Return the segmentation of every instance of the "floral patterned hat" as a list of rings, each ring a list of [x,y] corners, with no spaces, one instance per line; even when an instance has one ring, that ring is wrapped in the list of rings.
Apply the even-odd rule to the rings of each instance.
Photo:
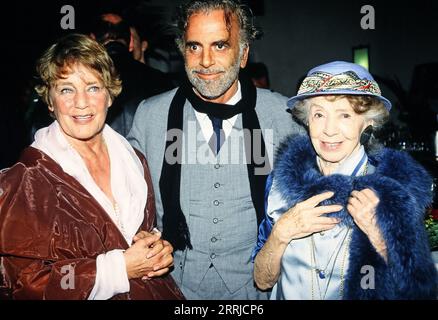
[[[287,103],[288,107],[293,108],[296,102],[310,97],[322,95],[334,95],[338,94],[355,95],[363,95],[374,96],[380,100],[389,111],[391,107],[391,102],[381,95],[381,91],[377,83],[369,72],[361,66],[356,64],[343,61],[334,61],[316,67],[310,70],[301,85],[296,96],[291,97]]]

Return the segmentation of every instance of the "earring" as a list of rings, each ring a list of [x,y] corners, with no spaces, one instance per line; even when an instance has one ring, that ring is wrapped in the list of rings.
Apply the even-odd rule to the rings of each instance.
[[[373,132],[373,128],[372,125],[369,125],[362,133],[360,139],[360,144],[362,145],[366,145],[369,141],[371,137]]]

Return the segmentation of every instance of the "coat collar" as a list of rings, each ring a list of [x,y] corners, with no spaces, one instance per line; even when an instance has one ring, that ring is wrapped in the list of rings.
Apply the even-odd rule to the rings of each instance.
[[[277,187],[283,198],[290,206],[307,199],[314,195],[328,191],[335,191],[335,196],[321,203],[321,205],[340,204],[346,207],[350,193],[357,187],[366,185],[369,179],[376,179],[385,184],[385,178],[397,181],[411,194],[416,198],[420,206],[426,206],[430,201],[430,179],[421,167],[406,153],[399,151],[383,148],[368,155],[370,165],[376,168],[372,175],[353,177],[336,174],[324,177],[320,172],[316,160],[316,154],[308,136],[291,136],[282,143],[277,152],[277,160],[274,167],[273,176]],[[352,224],[352,219],[345,209],[339,212],[326,215],[342,218],[342,223]]]

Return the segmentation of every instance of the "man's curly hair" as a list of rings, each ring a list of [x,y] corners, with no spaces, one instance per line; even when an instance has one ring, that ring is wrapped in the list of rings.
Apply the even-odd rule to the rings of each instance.
[[[238,21],[240,29],[240,45],[247,46],[252,41],[260,37],[261,33],[253,24],[253,16],[249,7],[243,4],[241,4],[239,0],[193,0],[195,1],[190,1],[182,5],[178,8],[176,19],[177,34],[176,39],[176,43],[180,51],[184,54],[185,48],[185,34],[188,24],[188,20],[193,14],[200,13],[207,13],[216,10],[223,10],[225,15],[225,19],[228,30],[231,30],[232,19],[234,15]]]

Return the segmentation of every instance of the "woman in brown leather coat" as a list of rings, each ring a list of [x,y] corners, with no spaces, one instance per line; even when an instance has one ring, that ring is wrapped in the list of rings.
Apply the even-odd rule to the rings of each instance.
[[[72,34],[64,37],[45,52],[38,62],[37,69],[41,82],[36,89],[46,103],[55,121],[49,126],[38,131],[31,146],[25,149],[18,163],[0,173],[0,285],[3,298],[28,299],[177,299],[184,298],[168,272],[173,263],[172,246],[166,241],[161,239],[161,233],[154,228],[155,218],[155,207],[151,179],[145,158],[130,146],[126,140],[105,124],[106,112],[121,90],[121,85],[111,60],[103,47],[85,35]]]

